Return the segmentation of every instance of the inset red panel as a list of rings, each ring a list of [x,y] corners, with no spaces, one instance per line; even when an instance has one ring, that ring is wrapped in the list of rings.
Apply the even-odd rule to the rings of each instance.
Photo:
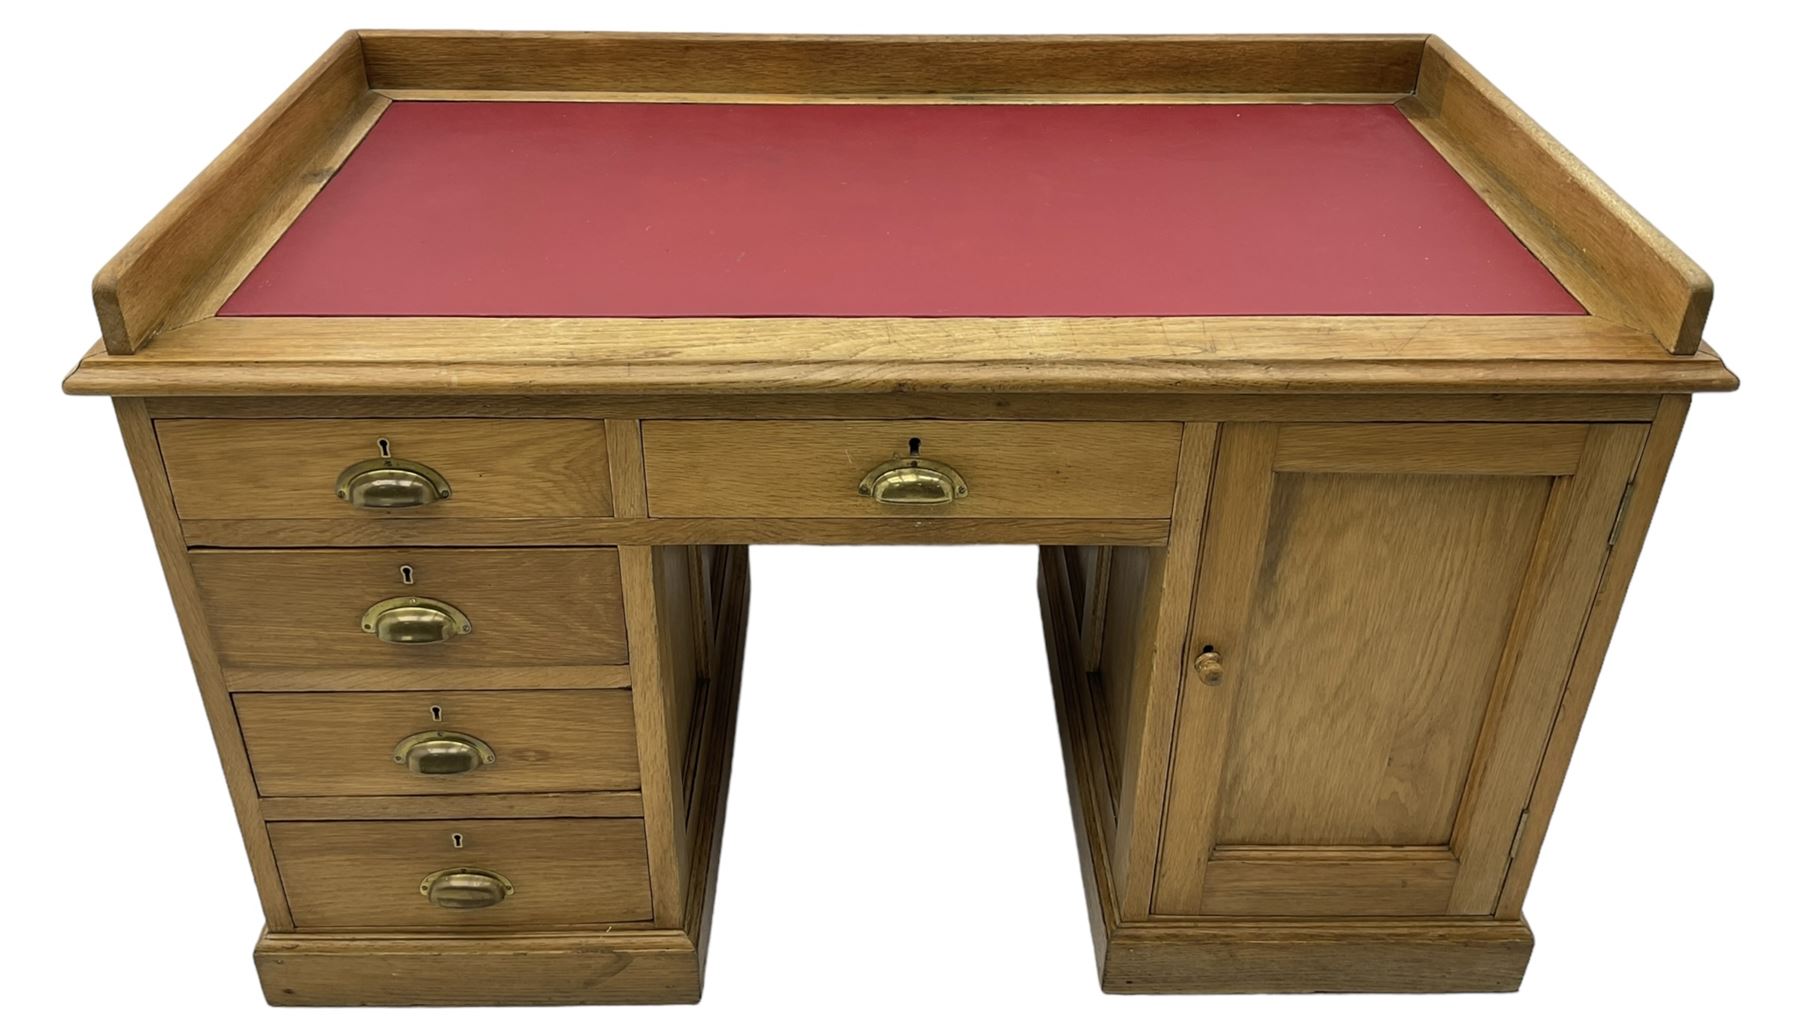
[[[1374,314],[1580,314],[1583,310],[1392,105],[810,105],[510,102],[397,102],[225,305],[223,316],[1088,316]]]

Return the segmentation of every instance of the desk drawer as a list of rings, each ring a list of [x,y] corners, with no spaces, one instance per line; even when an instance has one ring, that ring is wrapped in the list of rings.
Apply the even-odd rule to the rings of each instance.
[[[275,822],[267,825],[280,876],[296,926],[301,929],[374,928],[396,930],[577,927],[651,918],[646,845],[642,820],[634,818],[565,819]],[[437,903],[420,891],[422,883],[435,873],[458,870],[477,871],[456,894],[441,886]],[[483,906],[448,907],[447,902],[489,903]],[[492,887],[496,901],[481,898],[478,892]]]
[[[415,669],[520,664],[555,666],[621,664],[627,655],[617,556],[612,548],[524,548],[504,549],[233,550],[190,552],[191,564],[221,661],[228,667],[369,667]],[[410,626],[409,634],[429,632],[425,618],[440,619],[456,634],[443,641],[396,644],[364,629],[366,623],[384,624],[388,627]],[[408,598],[420,600],[410,611],[369,616],[372,608],[385,603],[401,609]]]
[[[603,517],[612,515],[604,424],[598,420],[560,419],[167,419],[156,422],[157,436],[178,512],[183,519],[463,517],[500,518]],[[370,488],[385,475],[377,468],[366,473],[354,495],[362,508],[338,494],[340,477],[356,465],[401,467],[387,475],[385,491]],[[449,496],[427,487],[433,474],[439,477]],[[381,463],[380,443],[385,441],[391,462]]]
[[[265,796],[335,796],[617,790],[639,787],[631,693],[626,690],[246,693],[233,698],[259,793]]]
[[[815,517],[1168,518],[1172,507],[1180,436],[1179,423],[1044,422],[650,420],[641,426],[651,516],[684,517]],[[884,488],[863,489],[872,472],[908,463],[915,454],[920,463],[959,488],[944,503],[879,501]],[[929,497],[933,484],[913,485],[922,489],[897,493]],[[895,468],[888,482],[898,485],[909,471]]]

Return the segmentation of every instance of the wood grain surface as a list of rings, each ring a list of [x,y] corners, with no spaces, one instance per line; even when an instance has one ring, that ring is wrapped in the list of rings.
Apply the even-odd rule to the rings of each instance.
[[[642,424],[651,515],[656,517],[971,518],[1167,518],[1172,503],[1181,426],[1171,423],[975,423],[953,422],[652,420]],[[879,465],[907,457],[915,439],[919,457],[951,466],[968,482],[968,495],[943,505],[888,505],[857,493],[860,480]]]
[[[1246,683],[1234,712],[1217,835],[1219,844],[1448,846],[1455,811],[1550,485],[1547,477],[1447,477],[1405,473],[1278,476],[1270,504],[1268,536],[1256,602],[1236,662]]]
[[[1517,990],[1534,943],[1529,928],[1518,918],[1495,920],[1363,917],[1342,919],[1243,917],[1124,919],[1102,825],[1106,819],[1104,776],[1095,758],[1098,729],[1076,696],[1080,671],[1073,605],[1057,548],[1040,550],[1040,598],[1082,873],[1101,987],[1109,993],[1401,992],[1496,992]],[[1406,860],[1431,859],[1413,852]]]
[[[268,1002],[274,1006],[489,1006],[695,1003],[700,998],[700,964],[691,940],[681,931],[630,930],[607,933],[519,933],[412,935],[265,935],[256,943],[255,962]]]
[[[124,357],[91,351],[64,384],[77,394],[169,395],[368,394],[375,377],[382,392],[419,395],[702,394],[714,393],[878,395],[899,392],[1170,394],[1189,393],[1661,393],[1733,389],[1737,381],[1715,354],[1671,355],[1650,333],[1590,316],[1060,318],[1056,319],[573,319],[303,318],[207,319],[162,333],[155,347]]]
[[[626,656],[617,556],[612,549],[483,549],[247,550],[194,552],[192,561],[212,635],[227,667],[330,667],[344,664],[424,673],[436,668],[518,664],[545,666],[622,663]],[[473,632],[435,644],[402,645],[385,642],[362,630],[359,621],[366,608],[384,599],[414,596],[437,599],[459,608],[471,621]],[[402,583],[402,566],[413,569],[413,583]]]
[[[1369,93],[1410,91],[1417,76],[1423,36],[845,36],[421,31],[397,30],[360,32],[372,87],[382,89],[585,90],[813,94],[1109,93],[1236,92]]]
[[[603,422],[596,420],[392,419],[322,419],[288,420],[159,420],[156,430],[177,505],[183,519],[336,519],[361,521],[475,518],[605,517],[612,514]],[[365,510],[354,508],[334,493],[339,474],[350,465],[379,457],[378,441],[386,441],[393,457],[424,464],[440,473],[450,485],[451,497],[414,509]],[[426,541],[425,527],[401,531]]]
[[[605,418],[624,423],[635,438],[636,420],[660,418],[955,419],[1235,422],[1380,422],[1413,421],[1506,422],[1649,422],[1658,414],[1658,397],[1623,394],[1348,394],[1287,395],[961,394],[909,392],[896,394],[798,395],[689,395],[381,396],[193,396],[145,398],[144,405],[153,418]]]
[[[501,928],[569,928],[644,920],[650,916],[648,876],[641,819],[606,819],[273,822],[268,829],[298,929],[467,930]],[[422,878],[441,870],[467,867],[493,871],[514,882],[515,893],[497,905],[478,909],[446,909],[434,905],[419,891]]]
[[[463,793],[574,792],[637,788],[638,770],[630,692],[621,690],[585,691],[547,691],[254,693],[235,696],[235,707],[259,790],[263,796],[364,796]],[[465,773],[438,776],[417,773],[393,759],[396,744],[411,735],[434,731],[451,731],[479,739],[493,749],[496,761]]]
[[[1532,770],[1556,707],[1644,430],[1641,425],[1429,427],[1341,427],[1345,439],[1334,448],[1331,428],[1258,424],[1225,428],[1190,642],[1224,655],[1225,680],[1212,687],[1190,675],[1183,688],[1155,901],[1156,912],[1174,915],[1270,913],[1285,906],[1298,916],[1437,914],[1491,915],[1526,810]],[[1390,848],[1442,850],[1414,872],[1397,865]],[[1283,463],[1283,441],[1292,434],[1304,462]],[[1230,872],[1217,902],[1209,885],[1214,868]],[[1563,451],[1570,435],[1579,448],[1572,465]],[[1237,848],[1264,850],[1251,862]],[[1249,897],[1265,892],[1263,910]]]

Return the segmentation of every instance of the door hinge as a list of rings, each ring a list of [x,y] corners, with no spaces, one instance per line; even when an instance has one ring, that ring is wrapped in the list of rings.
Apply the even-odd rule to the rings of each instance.
[[[1525,833],[1529,816],[1529,809],[1521,812],[1509,850],[1509,859],[1516,859],[1519,850]]]
[[[1633,497],[1635,489],[1635,481],[1631,481],[1625,486],[1607,541],[1607,547],[1611,548],[1615,543],[1619,535],[1625,515]]]

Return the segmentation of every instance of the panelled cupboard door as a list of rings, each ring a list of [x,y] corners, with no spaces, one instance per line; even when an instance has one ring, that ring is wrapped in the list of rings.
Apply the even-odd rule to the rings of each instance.
[[[1153,911],[1169,915],[1360,916],[1491,914],[1646,429],[1636,424],[1233,424],[1222,431],[1181,696]]]

